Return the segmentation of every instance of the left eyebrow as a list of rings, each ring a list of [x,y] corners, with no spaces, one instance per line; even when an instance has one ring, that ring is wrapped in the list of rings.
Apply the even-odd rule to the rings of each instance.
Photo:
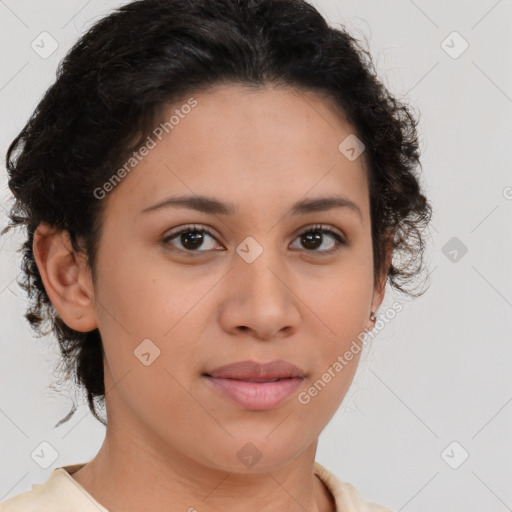
[[[239,209],[232,203],[225,203],[210,197],[193,195],[195,196],[174,196],[166,198],[154,204],[143,209],[140,213],[141,214],[170,207],[186,208],[209,214],[233,215]],[[344,196],[333,196],[310,199],[304,199],[295,203],[288,212],[293,215],[298,215],[330,210],[337,208],[342,208],[356,213],[362,221],[362,214],[361,210],[357,204]]]

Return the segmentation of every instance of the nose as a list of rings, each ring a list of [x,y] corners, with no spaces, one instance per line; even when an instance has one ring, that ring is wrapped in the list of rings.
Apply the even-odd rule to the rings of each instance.
[[[249,263],[237,255],[233,264],[233,268],[226,277],[225,290],[220,310],[220,322],[223,329],[231,334],[238,334],[242,332],[260,340],[269,340],[289,336],[297,331],[301,318],[299,306],[301,302],[294,288],[292,273],[286,269],[279,255],[274,255],[270,249],[263,251],[257,259]]]

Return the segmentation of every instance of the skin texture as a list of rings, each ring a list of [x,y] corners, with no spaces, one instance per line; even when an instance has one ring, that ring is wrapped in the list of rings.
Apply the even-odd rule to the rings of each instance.
[[[194,95],[198,103],[106,197],[104,228],[99,244],[97,278],[95,285],[82,254],[73,254],[65,232],[54,231],[41,223],[33,247],[45,287],[62,320],[79,332],[99,328],[103,342],[108,425],[105,440],[97,456],[72,476],[102,504],[112,511],[183,510],[305,511],[333,511],[331,496],[312,471],[319,435],[338,408],[351,383],[360,355],[356,355],[306,406],[297,401],[297,394],[310,388],[363,331],[372,327],[370,311],[376,311],[384,298],[384,279],[374,288],[368,187],[361,157],[350,162],[337,148],[354,131],[334,105],[314,92],[283,88],[252,89],[235,84],[218,86]],[[245,410],[211,388],[201,375],[217,366],[248,359],[264,362],[284,358],[306,371],[308,375],[296,393],[274,409],[255,411]],[[205,195],[237,206],[235,215],[212,214],[172,207],[142,214],[141,210],[173,195]],[[342,194],[358,205],[362,214],[340,208],[298,215],[286,214],[295,201]],[[214,238],[206,234],[194,257],[188,256],[179,236],[165,243],[164,239],[190,224],[212,228]],[[324,254],[336,241],[326,233],[316,247],[301,244],[301,233],[320,223],[340,233],[349,243],[330,255]],[[264,250],[256,260],[248,264],[235,250],[250,235]],[[150,338],[161,354],[147,367],[134,354],[141,341]],[[249,441],[258,448],[262,458],[249,469],[236,454]],[[168,119],[176,105],[163,116]]]

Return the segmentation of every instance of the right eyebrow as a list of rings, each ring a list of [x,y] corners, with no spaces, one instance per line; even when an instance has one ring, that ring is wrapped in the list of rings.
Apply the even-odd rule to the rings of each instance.
[[[231,215],[237,212],[238,208],[232,203],[226,203],[210,197],[204,196],[190,195],[192,196],[171,196],[143,209],[140,214],[159,210],[170,207],[176,207],[192,209],[198,211],[209,214]],[[356,213],[362,221],[362,214],[361,210],[357,204],[351,200],[343,196],[331,196],[309,199],[304,199],[295,203],[288,212],[293,215],[297,215],[330,210],[337,208],[342,208]]]

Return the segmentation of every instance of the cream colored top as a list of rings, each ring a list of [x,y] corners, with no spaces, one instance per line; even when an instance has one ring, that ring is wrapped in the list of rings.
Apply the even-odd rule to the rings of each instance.
[[[86,463],[81,463],[55,468],[45,483],[32,485],[32,490],[16,495],[0,503],[0,512],[110,512],[99,503],[78,483],[69,475],[82,467]],[[336,506],[336,512],[394,512],[388,508],[372,503],[364,501],[353,485],[347,482],[342,482],[332,473],[315,461],[314,472],[331,492],[334,498]]]

